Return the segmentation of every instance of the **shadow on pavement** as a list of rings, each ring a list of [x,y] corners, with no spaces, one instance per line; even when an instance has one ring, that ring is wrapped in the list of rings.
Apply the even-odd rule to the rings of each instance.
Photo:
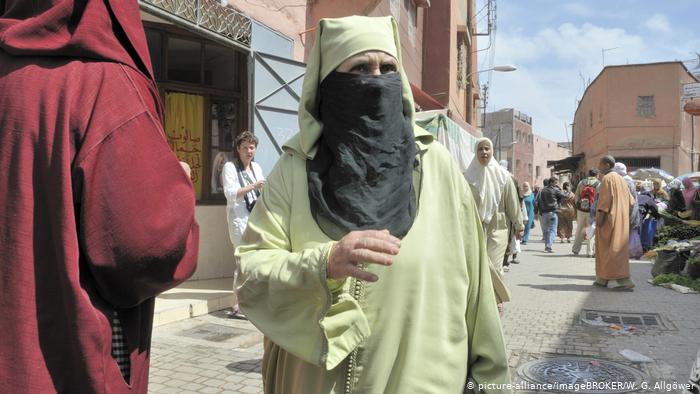
[[[245,360],[231,363],[225,366],[227,369],[234,372],[256,372],[261,373],[261,365],[262,359],[248,359],[250,360]]]
[[[601,289],[590,284],[582,285],[584,284],[553,284],[549,285],[543,284],[538,285],[526,284],[519,284],[518,286],[549,291],[571,291],[582,292],[601,291],[605,291],[605,289]]]
[[[538,257],[555,258],[559,258],[566,257],[568,256],[562,256],[561,254],[553,253],[546,253],[542,252],[538,254],[533,255],[535,256]]]
[[[586,275],[573,275],[553,274],[541,274],[538,276],[545,277],[553,278],[574,279],[578,279],[594,281],[596,279],[595,275],[588,276]]]

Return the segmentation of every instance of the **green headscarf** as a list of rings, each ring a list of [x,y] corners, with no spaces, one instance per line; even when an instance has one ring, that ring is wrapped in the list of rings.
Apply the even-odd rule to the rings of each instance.
[[[401,66],[400,42],[397,24],[392,17],[375,17],[352,16],[336,19],[321,19],[317,25],[315,46],[307,61],[307,65],[299,111],[299,135],[286,144],[288,148],[298,148],[305,159],[314,158],[316,151],[316,143],[322,132],[322,125],[319,118],[320,85],[324,78],[350,57],[363,52],[373,50],[383,51],[395,57],[398,61],[403,87],[404,113],[410,117],[412,124],[414,117],[414,103],[409,82]],[[430,134],[419,129],[418,135]]]

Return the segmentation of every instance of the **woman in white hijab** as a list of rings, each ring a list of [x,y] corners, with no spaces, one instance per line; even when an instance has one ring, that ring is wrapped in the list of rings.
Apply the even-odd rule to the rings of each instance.
[[[519,238],[523,235],[524,228],[521,212],[521,207],[518,196],[518,192],[509,172],[500,165],[493,157],[493,145],[490,139],[482,138],[476,141],[476,154],[464,175],[471,188],[479,210],[479,215],[484,227],[488,253],[492,268],[492,277],[498,305],[510,300],[510,295],[502,280],[504,256],[509,243],[509,230],[511,226]]]

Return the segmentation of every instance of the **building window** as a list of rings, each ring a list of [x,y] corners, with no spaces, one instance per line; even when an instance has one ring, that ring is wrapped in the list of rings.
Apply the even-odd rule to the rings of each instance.
[[[197,84],[201,83],[202,57],[202,43],[198,41],[173,37],[169,37],[168,41],[167,60],[167,80]]]
[[[593,111],[589,112],[589,127],[592,128],[593,126],[593,116],[592,112]]]
[[[220,45],[176,28],[146,23],[146,35],[155,74],[165,109],[165,133],[169,144],[179,159],[188,163],[192,170],[192,178],[198,203],[225,203],[221,181],[221,172],[224,164],[233,158],[233,140],[247,123],[242,90],[247,84],[246,56],[233,48]]]
[[[158,31],[152,30],[147,29],[145,32],[146,34],[152,66],[155,78],[158,80],[163,80],[163,72],[162,68],[163,58],[162,54],[163,48],[163,42],[162,33]]]
[[[520,160],[516,160],[516,169],[520,169],[521,165],[521,161]]]
[[[462,89],[466,89],[469,83],[470,83],[467,79],[467,71],[468,69],[467,64],[468,54],[467,39],[466,32],[457,32],[457,78],[458,88]]]
[[[655,117],[655,107],[654,96],[652,95],[650,96],[637,96],[637,116],[644,117]]]
[[[530,163],[528,163],[528,174],[532,174],[532,164]]]
[[[519,142],[521,141],[521,131],[517,131],[516,134],[516,141]]]
[[[541,175],[541,168],[540,166],[536,166],[536,171],[534,172],[536,172],[535,176],[538,177],[542,176]]]
[[[616,159],[623,163],[627,166],[628,171],[641,168],[648,168],[652,167],[656,168],[660,168],[660,157],[621,157]]]

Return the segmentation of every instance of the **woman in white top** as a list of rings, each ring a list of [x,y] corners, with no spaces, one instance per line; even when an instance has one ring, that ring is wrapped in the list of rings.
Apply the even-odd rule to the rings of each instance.
[[[222,173],[222,182],[227,202],[227,218],[229,226],[229,235],[234,248],[241,243],[242,235],[245,230],[249,215],[265,183],[264,177],[261,167],[253,161],[254,156],[258,143],[257,137],[249,131],[244,131],[237,136],[235,142],[235,158],[224,165]]]
[[[223,168],[222,175],[222,182],[225,196],[227,200],[227,219],[229,227],[229,235],[234,248],[241,244],[242,237],[247,225],[248,217],[256,202],[265,183],[261,167],[253,161],[254,156],[258,143],[257,137],[249,131],[244,131],[237,136],[235,141],[234,160],[226,163]],[[236,296],[234,304],[232,316],[238,318],[246,318],[240,312]],[[236,294],[236,277],[234,273],[234,297]]]

